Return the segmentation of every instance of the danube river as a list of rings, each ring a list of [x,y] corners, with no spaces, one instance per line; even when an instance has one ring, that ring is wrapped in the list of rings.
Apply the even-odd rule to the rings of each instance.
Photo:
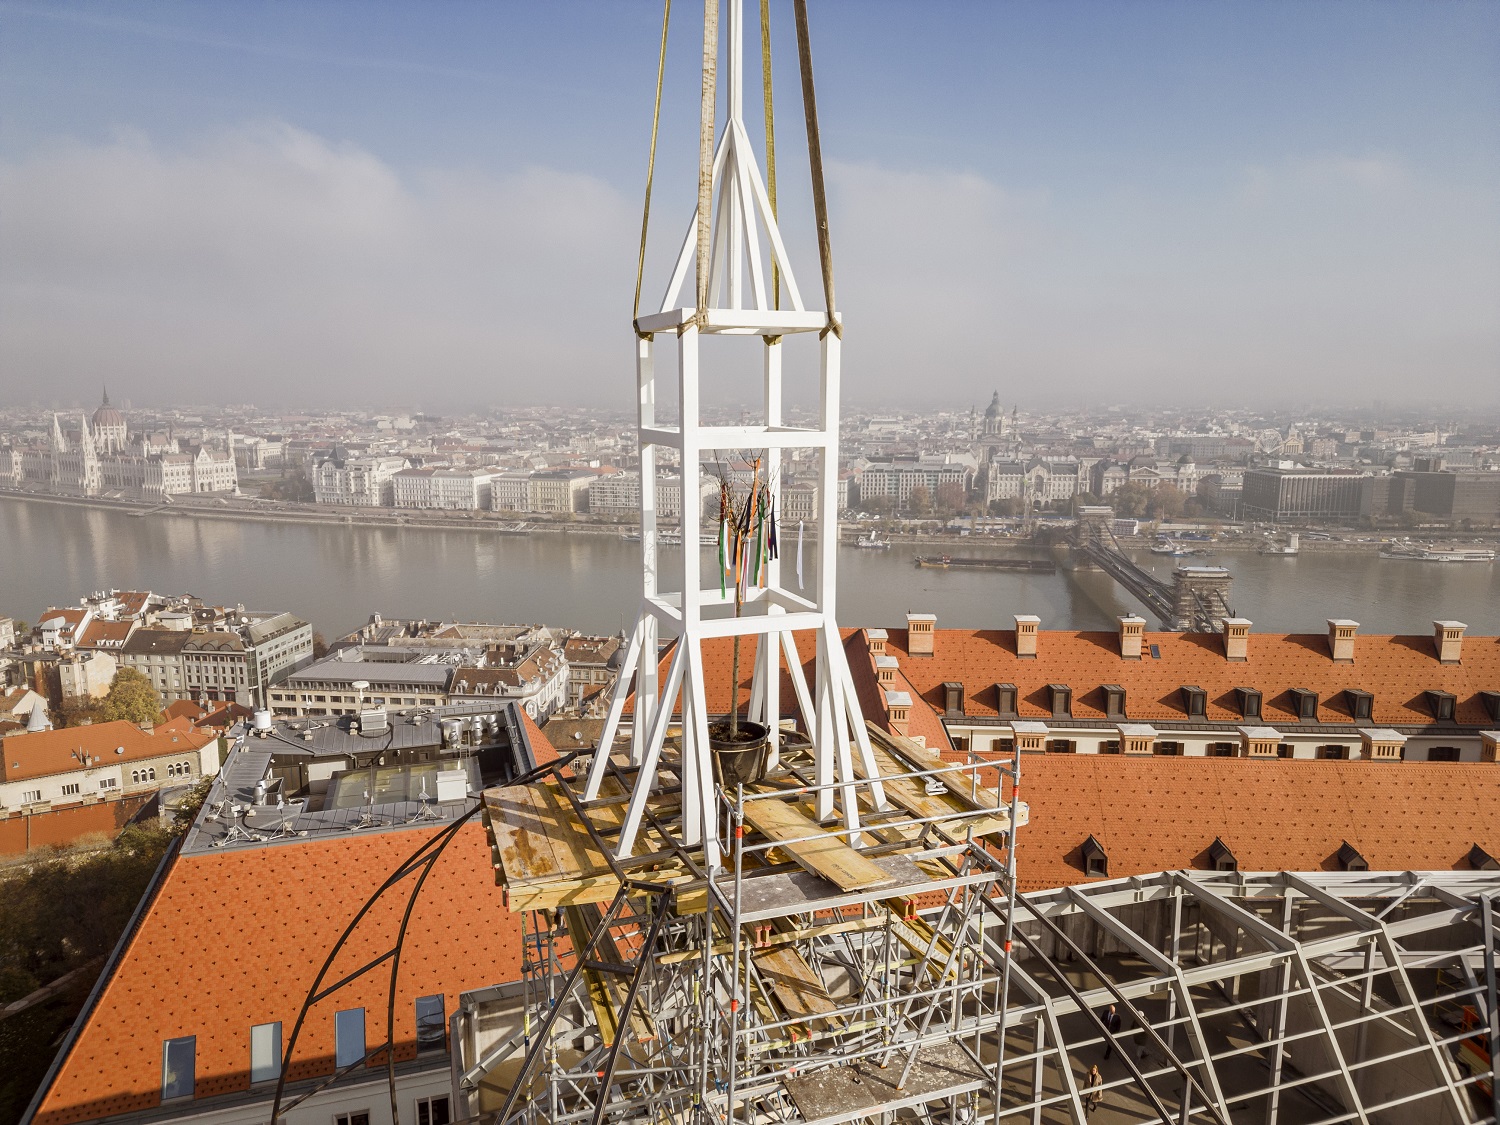
[[[282,524],[155,515],[143,517],[92,508],[0,498],[0,613],[33,622],[44,607],[71,604],[88,592],[111,587],[194,594],[212,603],[296,611],[331,638],[351,630],[377,611],[389,617],[547,623],[608,632],[633,622],[638,602],[639,545],[606,535],[541,533],[520,537],[461,531],[353,528],[328,523]],[[1433,618],[1458,618],[1483,635],[1500,632],[1500,564],[1443,564],[1382,560],[1372,553],[1306,552],[1292,559],[1236,553],[1191,560],[1226,565],[1233,573],[1232,607],[1262,630],[1322,632],[1326,617],[1353,617],[1368,632],[1429,633]],[[1046,628],[1111,628],[1119,615],[1142,608],[1101,572],[1043,574],[917,569],[912,561],[914,550],[972,555],[1021,553],[1025,550],[956,543],[945,548],[896,546],[886,552],[841,548],[838,615],[844,625],[901,626],[906,610],[933,612],[942,626],[1003,627],[1015,613],[1037,613]],[[796,544],[783,546],[784,579],[794,586]],[[1142,555],[1143,564],[1167,577],[1177,560]],[[803,567],[810,583],[816,548],[809,542]]]

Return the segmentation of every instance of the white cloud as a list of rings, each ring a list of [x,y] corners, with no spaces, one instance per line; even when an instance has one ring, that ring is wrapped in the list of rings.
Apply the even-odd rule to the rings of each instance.
[[[521,401],[630,402],[629,311],[640,205],[600,178],[533,166],[504,176],[453,168],[403,173],[370,152],[275,123],[231,130],[189,152],[168,152],[130,133],[103,144],[63,143],[0,167],[0,398],[88,402],[102,380],[138,401],[206,401],[454,407]],[[1177,396],[1248,400],[1422,395],[1494,402],[1500,373],[1500,250],[1494,186],[1435,185],[1395,156],[1328,155],[1228,172],[1220,183],[1155,191],[1137,185],[1070,182],[1067,188],[1017,190],[973,172],[835,163],[829,173],[838,294],[848,327],[846,402],[959,404],[987,398],[991,386],[1023,402]],[[820,302],[816,257],[807,241],[805,206],[787,190],[786,227],[804,296]],[[656,299],[685,217],[666,204],[657,212],[644,301]]]
[[[168,155],[134,134],[100,146],[65,144],[0,169],[0,297],[5,305],[0,341],[14,390],[46,399],[61,385],[91,389],[102,378],[143,400],[482,403],[555,399],[560,387],[595,390],[612,358],[626,371],[633,208],[599,179],[535,167],[501,178],[454,170],[428,170],[406,178],[368,152],[278,123],[233,131],[193,152]]]

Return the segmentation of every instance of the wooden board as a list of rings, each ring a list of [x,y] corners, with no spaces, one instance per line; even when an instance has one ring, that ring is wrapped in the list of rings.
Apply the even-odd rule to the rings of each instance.
[[[995,791],[981,787],[972,795],[967,777],[961,772],[939,775],[948,792],[941,795],[929,795],[926,791],[925,780],[898,776],[915,770],[922,771],[945,768],[954,764],[943,761],[936,755],[913,745],[894,753],[872,740],[872,755],[881,774],[886,794],[897,806],[919,818],[966,818],[953,829],[972,827],[975,837],[1008,829],[1009,805],[994,809]],[[856,774],[865,777],[857,752],[853,757]],[[987,817],[974,817],[974,811],[994,810]]]
[[[832,1015],[837,1009],[817,975],[792,947],[784,946],[755,952],[753,958],[756,968],[789,1017],[823,1017]]]
[[[888,874],[834,835],[817,836],[822,830],[817,824],[790,805],[778,800],[748,801],[744,806],[745,820],[770,840],[803,842],[783,844],[783,848],[798,863],[812,873],[826,879],[843,891],[858,891],[890,885],[893,881]]]

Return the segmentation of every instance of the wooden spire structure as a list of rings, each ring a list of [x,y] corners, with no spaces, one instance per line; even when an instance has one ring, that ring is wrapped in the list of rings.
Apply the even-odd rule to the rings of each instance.
[[[748,718],[769,728],[769,761],[776,762],[785,719],[795,719],[813,745],[820,821],[841,820],[853,843],[858,840],[859,808],[854,783],[879,776],[836,622],[841,319],[833,303],[833,278],[805,14],[798,6],[798,39],[825,307],[807,307],[778,224],[776,206],[744,122],[744,0],[724,0],[726,96],[719,114],[720,1],[705,3],[698,200],[657,312],[635,317],[635,373],[641,481],[641,605],[583,797],[597,799],[627,703],[634,701],[630,756],[638,770],[615,853],[621,859],[631,856],[648,799],[656,787],[668,736],[681,724],[675,772],[682,787],[682,842],[702,846],[708,867],[720,867],[724,847],[716,817],[709,725],[719,717],[709,712],[703,645],[724,638],[755,639]],[[780,516],[781,468],[792,450],[813,450],[819,467],[816,519],[805,530],[818,546],[810,581],[793,584],[778,558],[765,556],[735,597],[699,550],[704,521],[700,503],[704,461],[752,454],[769,486],[770,512]],[[763,391],[759,416],[749,424],[710,427],[701,421],[700,387],[718,374],[701,350],[705,336],[725,336],[761,352]],[[813,333],[819,339],[818,402],[813,426],[786,425],[783,408],[785,337]],[[670,458],[673,450],[681,476],[681,559],[664,555],[656,485]],[[809,685],[795,635],[813,638],[816,670]],[[661,343],[675,344],[675,365],[657,363]],[[867,794],[878,809],[889,807],[878,781]],[[672,642],[664,676],[659,667],[660,644]],[[792,684],[792,699],[782,698],[783,668]],[[695,295],[683,295],[690,270],[695,274]],[[782,524],[783,543],[800,534]]]

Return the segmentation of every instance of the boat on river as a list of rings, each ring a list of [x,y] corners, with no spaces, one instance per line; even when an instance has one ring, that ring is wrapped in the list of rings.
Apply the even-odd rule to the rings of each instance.
[[[891,546],[890,540],[880,540],[875,531],[871,530],[855,540],[853,545],[857,548],[871,550],[888,550]]]
[[[1056,564],[1049,560],[979,557],[957,557],[944,554],[939,556],[915,556],[915,565],[919,568],[942,569],[982,569],[1003,571],[1051,574],[1056,572]]]
[[[1497,551],[1487,548],[1444,548],[1420,544],[1393,544],[1380,548],[1380,558],[1415,561],[1450,563],[1479,563],[1494,562]]]

